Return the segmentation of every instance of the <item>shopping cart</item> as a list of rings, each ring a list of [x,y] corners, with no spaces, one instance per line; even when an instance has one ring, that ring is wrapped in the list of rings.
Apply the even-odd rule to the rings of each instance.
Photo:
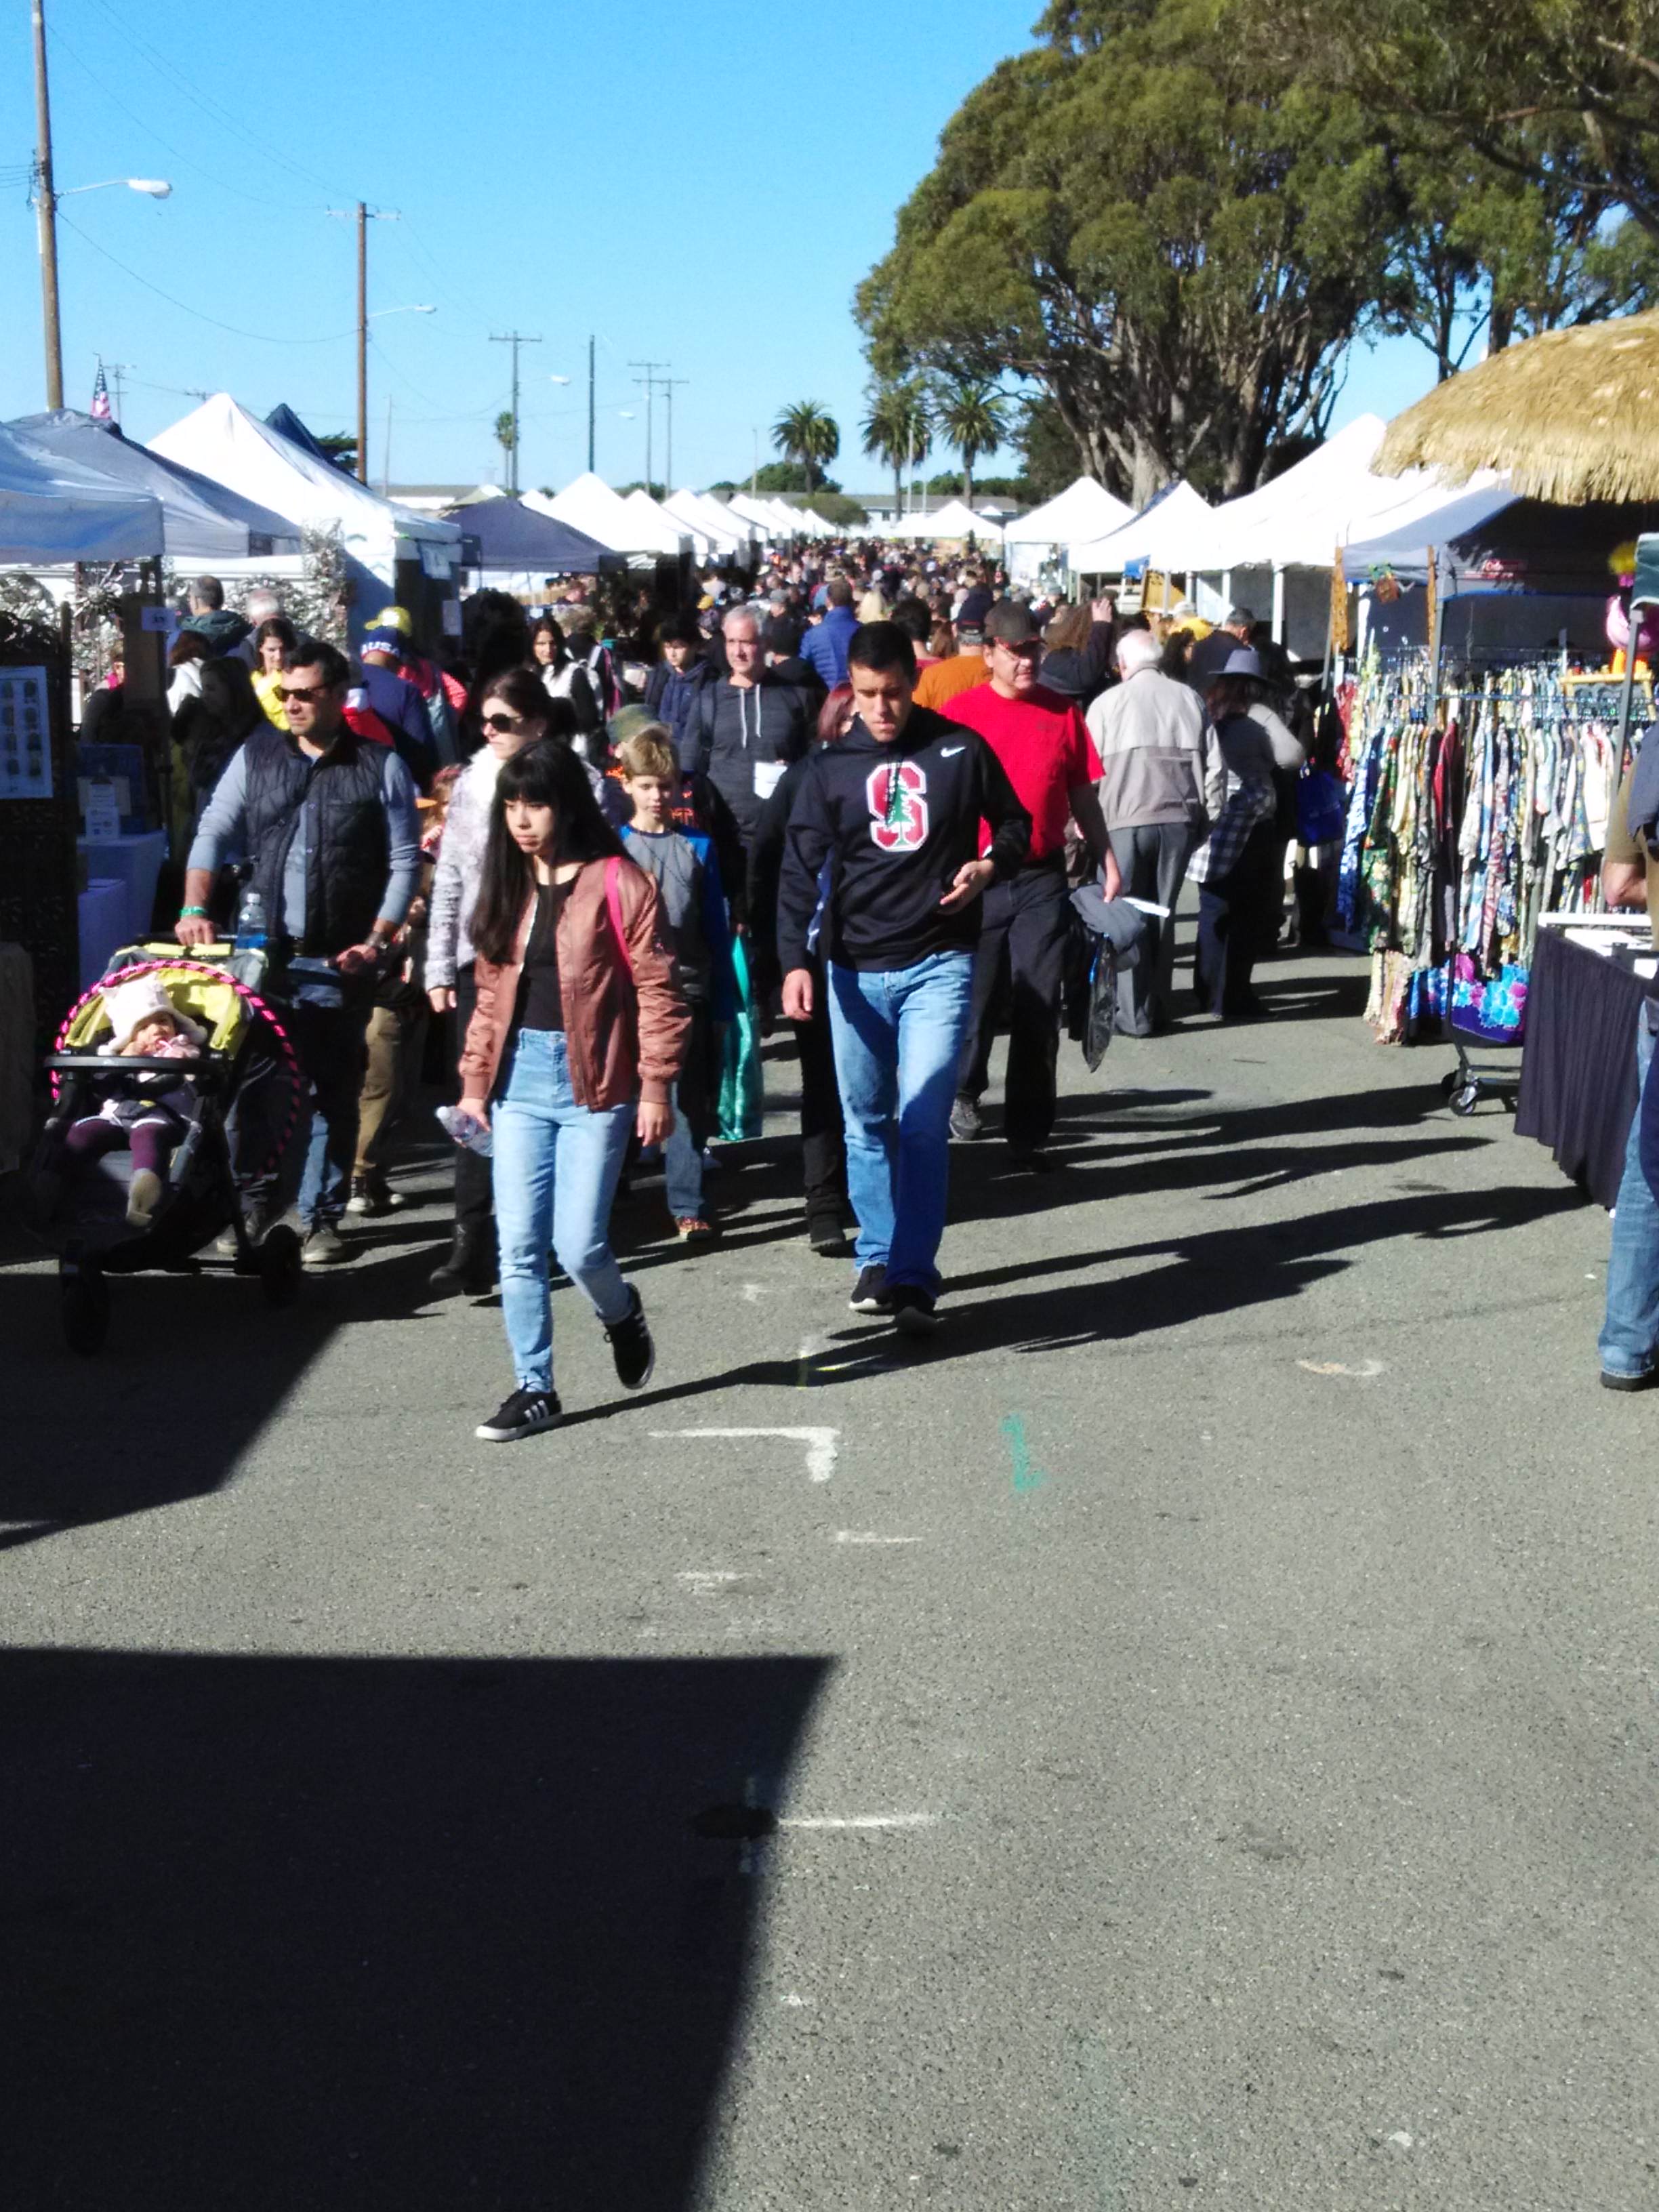
[[[1472,962],[1464,961],[1469,973],[1454,975],[1446,1020],[1459,1065],[1442,1079],[1442,1091],[1455,1115],[1472,1116],[1483,1098],[1498,1098],[1513,1113],[1520,1088],[1522,1049],[1524,1043],[1528,969],[1507,964],[1496,978],[1484,981],[1474,975]]]

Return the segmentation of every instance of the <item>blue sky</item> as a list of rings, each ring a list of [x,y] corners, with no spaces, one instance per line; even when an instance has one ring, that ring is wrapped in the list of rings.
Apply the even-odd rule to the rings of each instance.
[[[781,407],[806,397],[826,403],[842,427],[842,482],[865,489],[883,480],[856,448],[865,370],[848,305],[856,283],[890,241],[893,211],[932,162],[938,132],[963,95],[1003,56],[1027,43],[1037,0],[903,0],[871,17],[670,1],[407,1],[385,10],[291,0],[283,9],[161,0],[47,0],[58,189],[134,175],[172,181],[165,203],[119,189],[72,195],[60,210],[65,398],[88,405],[98,355],[131,364],[124,415],[129,434],[149,437],[195,404],[186,388],[228,389],[260,414],[285,398],[318,430],[355,428],[353,227],[325,213],[363,198],[402,216],[370,226],[370,310],[431,303],[435,314],[387,313],[372,325],[369,459],[378,480],[390,397],[394,480],[471,482],[497,472],[491,426],[508,394],[509,349],[489,337],[516,327],[543,340],[522,352],[523,483],[562,484],[585,464],[586,336],[598,335],[598,466],[613,482],[643,475],[646,424],[634,360],[672,362],[676,481],[741,476]],[[44,405],[34,226],[20,179],[34,143],[27,9],[15,0],[0,27],[0,287],[15,338],[0,356],[0,419]],[[1368,408],[1390,414],[1430,386],[1430,357],[1407,341],[1355,356],[1337,422]],[[661,398],[654,468],[664,472]]]

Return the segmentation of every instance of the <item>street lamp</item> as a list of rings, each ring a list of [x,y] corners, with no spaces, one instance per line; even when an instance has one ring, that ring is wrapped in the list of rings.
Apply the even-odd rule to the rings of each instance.
[[[407,313],[430,314],[437,312],[435,307],[428,304],[402,306],[373,312],[366,319],[372,321],[387,316]]]
[[[556,374],[550,374],[549,380],[556,385],[564,386],[569,385],[572,380],[568,376]]]
[[[169,181],[150,179],[124,178],[106,180],[60,191],[55,196],[59,199],[79,193],[123,186],[156,199],[164,199],[171,196],[173,189]]]

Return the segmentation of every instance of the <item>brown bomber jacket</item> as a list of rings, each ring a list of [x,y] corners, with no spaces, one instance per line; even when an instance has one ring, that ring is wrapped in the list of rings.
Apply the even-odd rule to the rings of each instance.
[[[591,1110],[605,1110],[634,1100],[671,1104],[692,1019],[679,987],[675,959],[663,936],[655,880],[629,859],[617,865],[617,890],[632,969],[631,979],[607,908],[605,859],[583,865],[557,917],[556,945],[572,1085],[578,1103]],[[498,967],[479,953],[475,963],[477,1000],[459,1066],[465,1096],[489,1100],[501,1073],[517,1002],[523,958],[536,910],[533,894],[520,921],[513,962]]]

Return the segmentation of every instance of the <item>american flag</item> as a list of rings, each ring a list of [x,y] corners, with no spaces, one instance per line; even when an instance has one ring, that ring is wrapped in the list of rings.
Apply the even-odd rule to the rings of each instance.
[[[100,421],[110,421],[113,416],[104,368],[100,361],[93,392],[90,411],[93,419]]]

